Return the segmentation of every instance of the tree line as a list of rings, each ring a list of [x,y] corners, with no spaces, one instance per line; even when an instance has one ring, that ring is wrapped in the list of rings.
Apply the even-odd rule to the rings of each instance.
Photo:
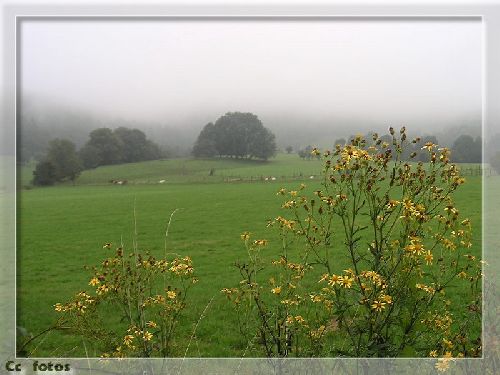
[[[74,181],[83,170],[96,168],[100,166],[159,159],[163,156],[159,146],[147,139],[145,134],[139,130],[121,126],[113,130],[105,127],[96,129],[90,132],[88,141],[77,151],[75,144],[68,140],[56,138],[50,141],[45,157],[35,166],[33,184],[38,185],[51,185],[57,182],[68,181]],[[222,116],[214,123],[207,124],[201,131],[194,145],[192,153],[195,157],[223,157],[257,159],[266,160],[276,154],[275,136],[269,129],[265,128],[257,116],[251,113],[229,112]]]
[[[482,141],[481,137],[474,138],[469,135],[460,135],[453,143],[450,148],[451,152],[451,160],[456,163],[482,163]],[[415,153],[417,155],[411,160],[428,162],[429,156],[427,152],[422,151],[422,145],[429,143],[439,145],[439,141],[436,136],[427,135],[419,138],[419,142],[414,144],[410,142],[407,144],[401,156],[403,160],[409,160],[411,154]],[[298,156],[303,159],[312,159],[318,157],[311,153],[313,147],[309,145],[297,151]],[[379,138],[381,142],[386,142],[391,149],[393,140],[391,135],[385,134]],[[346,145],[348,141],[344,138],[338,138],[333,145],[333,150],[338,145],[342,146]],[[371,139],[371,134],[364,136],[365,139]],[[353,135],[348,139],[354,139]]]
[[[145,134],[141,130],[119,127],[113,130],[106,128],[99,128],[90,132],[88,141],[78,152],[74,143],[66,139],[57,138],[50,141],[45,157],[37,164],[33,173],[34,177],[33,181],[34,185],[49,185],[67,180],[74,181],[84,169],[91,169],[105,165],[117,164],[159,159],[162,155],[159,146],[147,139]]]
[[[141,130],[121,126],[113,130],[106,127],[96,129],[90,132],[87,142],[77,151],[75,144],[68,140],[57,138],[50,141],[45,157],[36,165],[33,182],[36,185],[49,185],[63,181],[74,181],[83,170],[95,168],[100,166],[160,159],[163,155],[158,145],[148,139]],[[202,158],[223,157],[267,160],[276,154],[275,135],[263,125],[261,121],[254,113],[229,112],[215,120],[205,125],[199,134],[192,150],[193,157]],[[474,138],[468,135],[460,135],[451,146],[453,162],[462,163],[477,163],[482,161],[482,142],[480,137]],[[412,160],[428,162],[428,154],[421,151],[422,144],[429,143],[440,144],[436,136],[423,136],[417,144],[409,143],[402,155],[403,160],[409,160],[412,153],[417,154]],[[318,157],[312,155],[313,146],[309,145],[297,151],[300,158],[307,159]],[[391,135],[385,134],[379,138],[381,142],[386,142],[391,149],[393,140]],[[346,145],[347,139],[341,138],[334,142],[333,147]],[[288,146],[285,152],[292,153],[292,147]],[[364,138],[372,138],[370,134]]]

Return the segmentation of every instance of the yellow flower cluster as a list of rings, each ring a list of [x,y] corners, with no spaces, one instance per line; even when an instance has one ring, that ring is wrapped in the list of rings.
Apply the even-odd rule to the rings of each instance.
[[[135,349],[135,346],[133,344],[136,338],[140,338],[144,341],[151,341],[154,335],[150,332],[147,330],[142,330],[135,326],[131,326],[127,331],[127,335],[124,336],[123,342],[127,347],[131,349]],[[153,323],[156,328],[156,325],[154,322],[150,322],[148,323]]]
[[[434,327],[435,328],[444,331],[447,335],[450,329],[453,322],[451,315],[447,311],[444,315],[440,315],[438,312],[430,313],[427,318],[421,320],[421,323],[425,324],[430,327]],[[451,342],[447,340],[446,342],[442,342],[446,344]],[[450,348],[452,347],[448,345]]]
[[[185,257],[181,259],[177,258],[172,261],[171,266],[169,269],[172,273],[177,274],[175,275],[185,276],[193,274],[194,270],[194,269],[192,265],[192,261],[190,257]]]
[[[285,305],[292,306],[298,306],[300,302],[300,297],[296,295],[295,297],[297,298],[293,299],[285,299],[280,301],[280,303]]]
[[[326,327],[325,325],[321,325],[318,329],[314,330],[311,330],[310,334],[312,339],[318,340],[319,339],[326,333]]]
[[[368,270],[370,271],[363,271],[360,273],[360,277],[363,277],[370,281],[375,285],[384,289],[388,286],[383,278],[383,277],[374,271]]]
[[[279,223],[280,227],[282,228],[286,228],[292,230],[293,230],[296,224],[296,221],[292,220],[288,220],[282,217],[283,216],[278,216],[277,218],[276,216],[275,222]]]
[[[423,254],[425,250],[420,238],[418,237],[410,237],[410,244],[405,247],[405,250],[411,255],[421,255]]]
[[[433,287],[424,285],[424,284],[417,283],[416,285],[416,289],[422,290],[430,294],[434,294],[435,293],[435,289]]]
[[[439,160],[445,164],[449,163],[449,159],[451,152],[449,148],[444,147],[437,150],[441,152],[440,153]]]
[[[436,145],[431,142],[427,142],[421,149],[423,150],[432,151],[435,146],[436,148]]]
[[[260,240],[255,240],[253,243],[254,245],[259,246],[266,246],[268,242],[268,240],[262,239],[258,239]]]
[[[307,326],[305,319],[300,315],[296,315],[298,316],[288,316],[286,319],[286,323],[288,324],[299,323],[300,325]]]
[[[448,370],[450,366],[449,363],[449,359],[444,358],[440,358],[436,364],[435,363],[435,367],[438,371],[443,372],[447,371]]]
[[[279,287],[272,288],[271,291],[274,294],[278,294],[279,296],[280,292],[281,294],[282,288],[281,286],[277,286]]]
[[[297,207],[297,204],[295,200],[290,200],[283,203],[282,208],[289,209],[296,207]]]
[[[56,303],[54,306],[55,311],[60,312],[75,311],[80,314],[84,314],[86,309],[92,304],[96,303],[96,299],[92,297],[85,292],[79,292],[75,297],[74,301],[70,302],[66,304]]]
[[[106,284],[102,284],[96,289],[96,293],[99,295],[105,294],[105,293],[109,292],[110,288]]]
[[[332,286],[337,285],[339,285],[345,288],[351,288],[352,284],[353,283],[355,279],[351,274],[343,275],[337,275],[333,274],[331,275],[325,274],[327,275],[323,275],[319,282],[323,281],[328,280],[328,285]]]
[[[353,159],[359,159],[369,161],[367,160],[372,160],[372,156],[365,150],[352,145],[347,145],[342,149],[341,150],[340,155],[342,162],[348,163]]]
[[[401,202],[397,200],[392,200],[392,199],[387,203],[386,207],[391,210],[398,206]]]
[[[416,204],[410,199],[405,198],[403,201],[403,214],[400,218],[410,219],[414,219],[419,222],[423,222],[427,220],[428,216],[426,214],[426,209],[424,205],[420,204]]]

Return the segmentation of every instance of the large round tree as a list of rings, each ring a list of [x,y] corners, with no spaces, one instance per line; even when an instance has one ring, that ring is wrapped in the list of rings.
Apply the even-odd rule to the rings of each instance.
[[[216,156],[225,157],[248,158],[256,158],[266,160],[270,157],[274,156],[276,151],[275,136],[269,129],[265,128],[259,118],[255,115],[251,113],[233,112],[229,112],[219,118],[214,124],[210,123],[206,125],[200,133],[193,149],[193,155],[196,157],[211,157]]]

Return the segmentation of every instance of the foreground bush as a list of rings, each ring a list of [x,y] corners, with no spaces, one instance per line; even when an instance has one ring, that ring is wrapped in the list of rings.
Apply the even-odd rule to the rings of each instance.
[[[465,182],[456,166],[449,163],[450,151],[428,142],[420,148],[428,153],[430,164],[404,162],[400,157],[408,143],[404,127],[397,135],[391,127],[392,143],[383,142],[375,133],[370,142],[358,136],[345,146],[337,145],[335,150],[322,152],[314,148],[312,153],[324,158],[321,188],[311,193],[304,184],[295,191],[279,190],[278,194],[286,198],[281,207],[287,212],[268,223],[280,232],[281,241],[277,256],[270,263],[262,253],[276,250],[265,240],[253,240],[248,232],[242,235],[248,255],[247,262],[235,264],[243,278],[239,286],[222,290],[233,303],[240,317],[240,329],[249,342],[261,347],[267,357],[307,356],[393,357],[400,356],[443,357],[442,368],[446,367],[446,360],[452,357],[481,357],[481,294],[480,290],[481,264],[469,251],[471,244],[471,221],[461,216],[453,201],[454,192]],[[453,310],[461,313],[453,315],[447,291],[452,288],[463,290],[466,296]]]
[[[165,357],[171,355],[178,321],[181,313],[186,307],[187,292],[197,280],[194,276],[194,270],[191,259],[187,257],[170,259],[165,258],[157,259],[150,255],[136,252],[125,254],[124,249],[120,247],[115,250],[114,256],[105,259],[100,266],[92,268],[93,274],[88,284],[93,290],[78,292],[72,300],[66,303],[57,303],[54,307],[61,315],[55,327],[60,328],[87,339],[94,344],[96,350],[101,352],[103,357],[149,357],[156,356]],[[105,244],[104,249],[108,251],[112,248],[111,244]],[[123,332],[117,332],[116,325],[123,327]]]

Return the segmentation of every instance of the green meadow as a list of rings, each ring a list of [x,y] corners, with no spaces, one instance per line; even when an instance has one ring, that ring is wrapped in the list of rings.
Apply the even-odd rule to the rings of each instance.
[[[238,324],[232,307],[220,290],[236,286],[241,278],[233,262],[246,259],[246,252],[239,234],[248,230],[256,238],[268,238],[269,244],[265,249],[271,259],[278,240],[277,233],[266,227],[267,220],[282,214],[281,199],[275,193],[282,187],[293,189],[303,182],[311,192],[318,186],[322,163],[316,160],[302,160],[296,155],[281,155],[267,162],[230,159],[216,160],[175,159],[102,167],[82,173],[75,183],[42,188],[29,187],[31,166],[20,168],[18,177],[17,256],[17,324],[33,334],[43,331],[57,319],[53,304],[67,301],[78,291],[88,289],[90,274],[83,266],[99,264],[113,252],[102,247],[110,241],[114,247],[123,244],[126,251],[131,251],[135,235],[139,249],[160,257],[167,247],[167,252],[191,257],[199,281],[190,291],[190,305],[182,316],[177,339],[178,356],[183,356],[194,328],[197,323],[196,334],[186,355],[193,357],[225,357],[262,356],[259,352],[246,353],[247,344],[238,333]],[[52,331],[33,342],[31,356],[44,357],[100,356],[99,352],[92,352],[92,345],[83,345],[82,340],[63,331]],[[473,222],[473,246],[469,253],[481,256],[481,219],[482,180],[480,176],[470,176],[455,196],[457,208]],[[334,259],[335,269],[342,270],[345,264],[344,256],[339,253]],[[464,291],[455,287],[450,297],[457,306]],[[176,209],[169,232],[165,239],[165,231],[171,213]],[[127,180],[125,185],[111,184],[109,180]]]

